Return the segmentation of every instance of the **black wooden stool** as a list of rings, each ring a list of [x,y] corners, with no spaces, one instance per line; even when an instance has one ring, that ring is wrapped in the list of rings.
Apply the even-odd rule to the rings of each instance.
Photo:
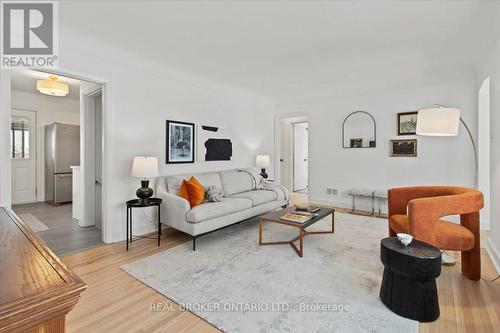
[[[396,237],[390,237],[381,240],[381,260],[384,266],[383,278],[380,291],[380,298],[387,307],[397,314],[404,317],[422,322],[430,322],[436,320],[440,315],[436,282],[436,278],[441,274],[441,252],[435,247],[420,241],[414,240],[407,246],[402,245]]]

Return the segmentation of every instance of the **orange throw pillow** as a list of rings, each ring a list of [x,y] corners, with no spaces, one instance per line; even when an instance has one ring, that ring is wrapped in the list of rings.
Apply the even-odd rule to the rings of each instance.
[[[187,191],[191,208],[192,208],[202,203],[205,199],[205,189],[197,179],[193,176],[192,176],[190,180],[186,182]]]
[[[187,182],[184,180],[183,179],[179,192],[179,196],[189,201],[189,198],[187,188]]]

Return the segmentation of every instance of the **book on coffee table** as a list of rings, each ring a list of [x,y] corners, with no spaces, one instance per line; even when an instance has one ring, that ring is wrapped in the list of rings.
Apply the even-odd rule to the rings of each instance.
[[[299,223],[303,223],[308,221],[317,216],[319,215],[307,212],[290,212],[280,217],[281,221],[282,220]]]
[[[320,207],[316,206],[309,206],[306,208],[301,208],[295,207],[296,212],[305,212],[314,213],[320,210]]]

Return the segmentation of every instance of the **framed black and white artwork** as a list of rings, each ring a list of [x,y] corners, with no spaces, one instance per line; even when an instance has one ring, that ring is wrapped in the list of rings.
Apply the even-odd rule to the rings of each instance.
[[[408,140],[390,140],[390,156],[393,157],[416,157],[417,155],[417,140],[415,139],[412,139]]]
[[[198,142],[197,147],[197,161],[229,161],[233,159],[233,146],[232,131],[224,128],[206,125],[197,125],[197,138]]]
[[[194,125],[193,123],[189,123],[169,120],[167,120],[166,125],[166,164],[175,163],[194,163],[195,136]]]
[[[398,113],[398,135],[415,135],[416,133],[417,119],[418,112],[417,111],[414,111],[410,112]]]

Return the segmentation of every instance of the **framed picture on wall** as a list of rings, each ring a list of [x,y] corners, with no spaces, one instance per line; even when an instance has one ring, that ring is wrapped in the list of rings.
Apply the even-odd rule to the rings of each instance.
[[[175,163],[194,163],[195,135],[195,128],[193,123],[190,123],[168,120],[166,122],[166,164]]]
[[[416,133],[417,119],[418,112],[417,111],[414,111],[410,112],[398,113],[398,117],[397,115],[398,121],[398,135],[415,135]]]
[[[229,129],[219,127],[204,125],[198,125],[196,134],[197,136],[197,160],[202,162],[209,161],[229,161],[233,159],[233,139],[232,141],[233,134],[231,130]]]
[[[412,139],[408,140],[390,140],[390,156],[393,157],[416,157],[417,155],[417,140],[415,139]]]

